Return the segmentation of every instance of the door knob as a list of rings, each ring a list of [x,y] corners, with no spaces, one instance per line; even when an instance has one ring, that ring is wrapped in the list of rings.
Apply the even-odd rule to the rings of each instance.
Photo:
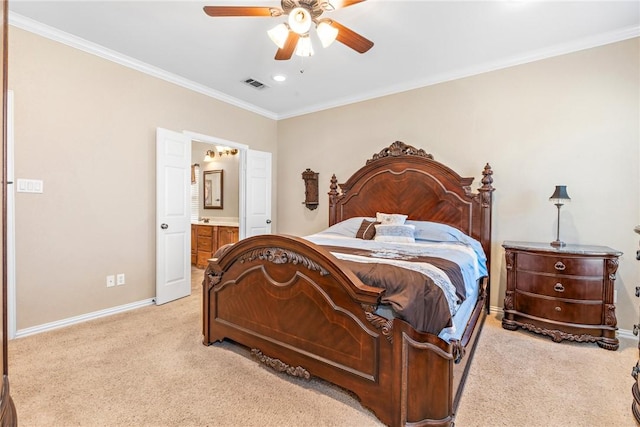
[[[269,219],[267,219],[266,222],[267,224],[271,224],[273,222]]]
[[[162,224],[161,225],[161,229],[167,229],[168,227],[169,226],[165,223],[164,223]]]

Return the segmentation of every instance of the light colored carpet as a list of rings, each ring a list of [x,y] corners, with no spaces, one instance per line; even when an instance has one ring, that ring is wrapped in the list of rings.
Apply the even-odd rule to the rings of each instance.
[[[274,373],[258,364],[240,347],[225,343],[206,347],[201,344],[200,283],[203,271],[195,270],[192,296],[161,306],[151,306],[57,330],[11,341],[9,347],[11,392],[17,408],[19,426],[380,426],[380,422],[353,397],[339,388],[318,380],[305,381]],[[631,369],[637,360],[638,352],[634,340],[625,340],[617,352],[606,351],[591,344],[558,343],[521,331],[512,332],[501,329],[498,319],[489,318],[483,331],[467,382],[456,421],[458,427],[479,426],[635,426],[631,411]]]

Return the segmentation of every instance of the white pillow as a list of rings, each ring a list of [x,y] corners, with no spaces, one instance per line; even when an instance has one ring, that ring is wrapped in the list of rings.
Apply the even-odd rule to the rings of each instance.
[[[408,216],[409,215],[395,214],[389,214],[377,212],[376,217],[377,222],[379,222],[384,225],[389,225],[391,224],[400,225],[404,224]]]
[[[375,226],[376,232],[374,240],[379,242],[400,243],[414,243],[415,241],[414,235],[415,227],[414,225],[380,224]]]

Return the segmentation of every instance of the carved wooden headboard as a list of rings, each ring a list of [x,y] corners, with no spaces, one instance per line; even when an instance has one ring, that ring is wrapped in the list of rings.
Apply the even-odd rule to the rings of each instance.
[[[491,252],[491,218],[493,183],[491,166],[487,163],[482,172],[482,184],[476,194],[470,189],[474,178],[463,178],[447,166],[434,160],[432,155],[402,142],[396,141],[372,157],[343,184],[338,184],[335,175],[332,176],[329,197],[329,225],[357,216],[375,217],[376,212],[407,214],[409,220],[421,220],[442,223],[455,227],[481,242],[488,260]]]

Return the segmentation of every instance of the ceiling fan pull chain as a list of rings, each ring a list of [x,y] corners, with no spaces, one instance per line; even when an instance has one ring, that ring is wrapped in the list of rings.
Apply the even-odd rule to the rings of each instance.
[[[300,56],[300,71],[299,69],[300,74],[304,74],[304,62],[305,58],[304,56]]]

